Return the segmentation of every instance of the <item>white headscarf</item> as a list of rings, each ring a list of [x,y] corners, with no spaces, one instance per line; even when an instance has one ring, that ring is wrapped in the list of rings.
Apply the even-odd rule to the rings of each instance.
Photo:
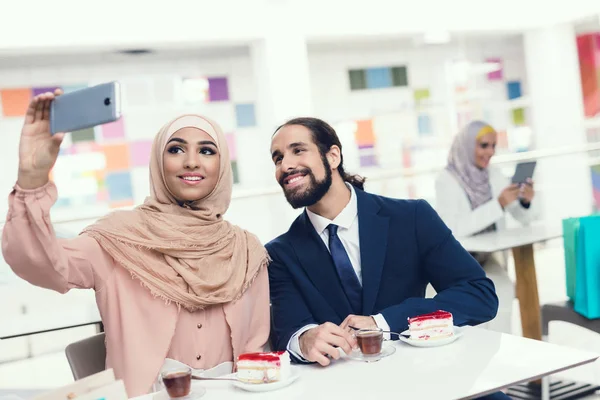
[[[477,139],[488,133],[496,132],[491,126],[481,121],[473,121],[463,128],[455,137],[449,154],[447,168],[452,173],[456,176],[467,195],[471,204],[473,210],[492,199],[492,192],[487,168],[481,169],[475,163],[475,150]]]

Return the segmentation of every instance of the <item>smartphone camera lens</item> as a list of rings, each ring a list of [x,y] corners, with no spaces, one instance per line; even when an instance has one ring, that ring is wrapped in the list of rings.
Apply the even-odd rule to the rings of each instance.
[[[111,99],[109,98],[105,98],[104,100],[104,104],[107,106],[109,106],[111,103]]]

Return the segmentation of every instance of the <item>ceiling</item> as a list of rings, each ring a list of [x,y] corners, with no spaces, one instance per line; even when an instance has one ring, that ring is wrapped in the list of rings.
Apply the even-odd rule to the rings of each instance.
[[[120,49],[115,50],[108,48],[86,48],[78,49],[72,48],[49,51],[29,52],[22,54],[12,52],[0,55],[0,68],[14,68],[36,66],[40,67],[62,65],[87,65],[97,63],[108,63],[113,64],[126,63],[134,61],[150,61],[154,62],[169,61],[180,61],[192,59],[196,60],[209,59],[220,59],[234,57],[249,56],[249,46],[239,45],[186,47],[182,48],[173,47],[169,48],[144,48],[138,49],[132,48],[128,50],[150,50],[150,53],[136,54],[129,54]]]
[[[108,63],[112,64],[127,63],[134,61],[152,62],[218,59],[241,57],[249,57],[251,47],[247,45],[229,44],[218,46],[164,46],[149,48],[131,48],[126,51],[122,49],[100,48],[74,48],[55,50],[40,50],[39,52],[11,53],[0,54],[0,69],[11,68],[44,67],[62,65],[89,65],[99,63]],[[441,44],[422,44],[422,35],[388,35],[374,37],[368,36],[348,37],[326,40],[312,41],[308,43],[308,51],[331,53],[339,51],[364,51],[375,50],[380,51],[393,50],[406,51],[412,49],[428,47],[433,48]],[[441,45],[458,47],[460,46],[509,45],[521,46],[522,38],[521,34],[497,34],[488,33],[479,35],[469,34],[452,34],[450,41]],[[130,54],[130,50],[150,50],[146,53],[136,54]]]
[[[559,23],[575,23],[578,30],[599,30],[600,0],[571,0],[552,3],[546,0],[440,0],[316,0],[172,0],[166,3],[151,3],[140,0],[104,0],[100,2],[73,0],[8,1],[0,15],[0,65],[24,65],[36,61],[51,63],[63,62],[73,55],[78,61],[91,62],[107,57],[114,62],[128,59],[115,51],[126,49],[147,48],[155,50],[154,59],[192,55],[202,57],[221,57],[231,55],[247,54],[249,43],[273,35],[300,35],[307,38],[310,51],[330,50],[341,47],[392,41],[395,46],[413,46],[428,32],[450,32],[453,41],[502,36],[515,37],[526,31]]]

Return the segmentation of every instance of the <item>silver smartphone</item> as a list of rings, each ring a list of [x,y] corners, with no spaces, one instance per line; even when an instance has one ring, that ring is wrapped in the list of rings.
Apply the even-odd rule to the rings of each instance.
[[[82,89],[59,96],[51,103],[50,114],[50,127],[52,135],[59,132],[71,132],[82,129],[88,128],[118,120],[121,116],[121,105],[120,86],[118,82],[110,82]]]

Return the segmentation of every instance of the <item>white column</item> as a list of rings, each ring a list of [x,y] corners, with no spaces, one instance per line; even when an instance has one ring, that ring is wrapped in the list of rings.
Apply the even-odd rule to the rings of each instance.
[[[312,103],[310,87],[308,56],[305,39],[300,35],[286,32],[286,28],[280,31],[269,33],[269,36],[253,43],[251,51],[258,98],[257,105],[257,116],[259,124],[267,128],[274,128],[289,118],[312,115]]]
[[[292,24],[283,11],[272,18],[273,24],[265,28],[265,36],[250,45],[256,98],[255,108],[258,127],[251,133],[238,135],[239,166],[245,188],[261,190],[279,188],[274,176],[275,168],[269,153],[272,134],[276,127],[293,117],[312,116],[312,102],[309,75],[309,67],[306,42],[303,36],[295,33],[302,30],[288,26]],[[235,221],[250,229],[265,242],[288,230],[290,224],[300,211],[291,209],[280,188],[277,193],[254,198],[243,201],[243,205],[236,205],[235,212],[241,217]]]
[[[257,123],[260,132],[257,136],[256,145],[260,146],[252,159],[252,169],[259,173],[251,179],[254,185],[271,186],[276,182],[268,172],[274,169],[269,157],[269,152],[271,136],[276,128],[287,120],[294,117],[312,115],[312,102],[310,89],[309,68],[306,41],[301,35],[293,33],[301,31],[291,28],[286,29],[279,23],[275,22],[266,30],[265,37],[252,43],[251,52],[256,94],[256,111]]]
[[[584,113],[575,30],[569,23],[526,32],[524,36],[524,44],[527,73],[527,82],[531,103],[531,111],[529,115],[532,123],[534,146],[535,150],[555,149],[567,146],[585,145]],[[592,209],[592,192],[590,168],[587,163],[588,157],[585,153],[573,155],[547,158],[538,161],[535,177],[541,188],[540,196],[543,206],[543,217],[550,221],[558,221],[562,218],[589,214]]]

